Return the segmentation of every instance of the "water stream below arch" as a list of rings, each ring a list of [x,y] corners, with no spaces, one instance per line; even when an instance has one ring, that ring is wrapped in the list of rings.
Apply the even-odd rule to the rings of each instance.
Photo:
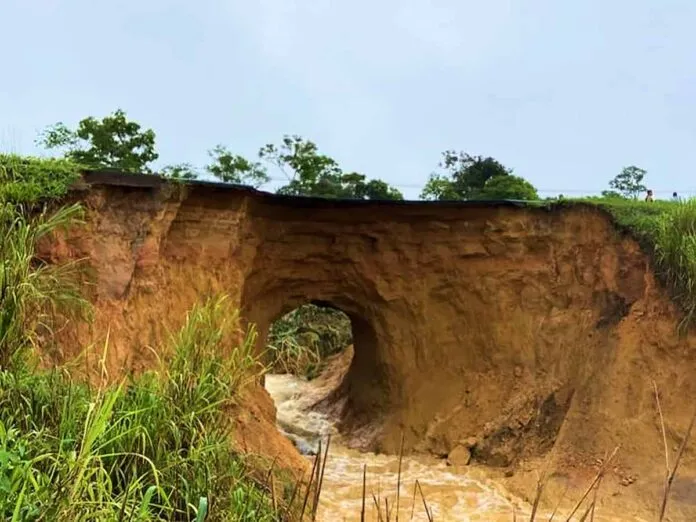
[[[378,521],[375,498],[379,498],[383,512],[385,496],[390,506],[395,506],[399,461],[398,456],[360,452],[346,447],[330,419],[309,409],[318,396],[314,383],[289,374],[271,374],[266,376],[266,388],[276,404],[278,426],[296,445],[303,453],[310,453],[316,450],[320,438],[325,439],[330,432],[332,438],[325,469],[318,515],[319,521],[359,520],[362,502],[363,468],[367,464],[366,520]],[[520,521],[531,508],[521,501],[514,499],[491,481],[487,480],[480,470],[472,472],[465,468],[451,467],[443,460],[432,456],[403,457],[401,473],[400,504],[400,520],[428,521],[420,492],[413,501],[415,482],[419,482],[427,504],[435,520],[506,522],[512,521],[513,506]]]

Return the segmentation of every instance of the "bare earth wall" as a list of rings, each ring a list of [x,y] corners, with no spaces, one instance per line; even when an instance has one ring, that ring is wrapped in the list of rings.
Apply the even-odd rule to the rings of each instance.
[[[225,291],[238,304],[245,319],[257,325],[261,344],[271,321],[309,300],[329,303],[345,311],[353,321],[356,357],[342,386],[324,407],[339,411],[343,428],[357,447],[396,452],[403,429],[407,451],[426,451],[444,455],[468,439],[475,462],[507,467],[525,459],[557,454],[576,461],[591,460],[622,443],[622,466],[635,472],[660,474],[664,459],[651,379],[660,388],[670,447],[679,443],[688,423],[696,394],[694,335],[679,339],[675,331],[679,315],[652,273],[649,260],[634,240],[617,231],[606,214],[590,206],[548,210],[505,206],[344,202],[283,198],[242,189],[205,185],[169,186],[150,177],[90,175],[85,186],[71,194],[88,208],[87,224],[45,246],[44,255],[54,260],[86,257],[96,283],[89,291],[98,312],[93,326],[67,335],[61,359],[74,355],[78,347],[110,337],[107,365],[112,373],[149,366],[154,357],[150,349],[181,324],[189,307],[208,294]],[[687,453],[684,472],[696,471],[692,452]]]

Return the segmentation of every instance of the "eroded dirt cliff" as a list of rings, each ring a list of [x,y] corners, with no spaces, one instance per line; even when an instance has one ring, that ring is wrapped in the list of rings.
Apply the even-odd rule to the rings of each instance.
[[[73,356],[79,347],[109,337],[108,368],[114,373],[146,367],[154,357],[149,349],[181,323],[192,304],[209,293],[223,291],[238,303],[246,320],[257,324],[261,344],[271,321],[306,301],[326,302],[345,311],[353,321],[355,356],[343,384],[324,406],[338,412],[355,445],[394,453],[404,432],[406,449],[446,455],[458,445],[470,446],[474,461],[494,466],[517,466],[549,454],[565,465],[587,466],[618,444],[622,444],[616,474],[639,477],[632,487],[645,488],[647,502],[659,493],[664,459],[652,383],[653,378],[660,391],[670,447],[679,444],[688,424],[696,394],[694,336],[678,337],[675,329],[679,315],[651,271],[650,261],[633,239],[618,232],[606,214],[589,206],[551,210],[497,206],[340,202],[281,198],[250,191],[207,185],[174,188],[151,178],[93,177],[70,197],[82,200],[88,209],[87,223],[45,247],[45,255],[53,259],[86,258],[94,284],[89,288],[98,312],[93,327],[65,333],[62,357]],[[696,470],[692,452],[687,452],[682,476],[691,477]]]

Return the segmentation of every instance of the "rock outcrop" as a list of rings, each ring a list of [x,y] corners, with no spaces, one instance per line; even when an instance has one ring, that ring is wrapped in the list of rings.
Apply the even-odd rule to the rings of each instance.
[[[331,304],[349,314],[354,328],[354,358],[344,382],[328,402],[340,412],[343,429],[358,446],[390,452],[397,451],[403,430],[406,450],[429,451],[443,456],[474,437],[471,460],[502,467],[555,450],[593,459],[620,443],[626,461],[649,470],[662,464],[662,446],[652,382],[660,389],[669,445],[677,445],[688,424],[696,394],[694,335],[678,338],[675,328],[680,316],[652,273],[650,260],[632,238],[618,231],[607,214],[591,206],[545,209],[499,205],[353,202],[281,197],[239,188],[225,188],[212,184],[173,187],[154,177],[93,175],[70,197],[82,200],[88,210],[87,223],[45,247],[46,255],[54,260],[86,257],[95,283],[92,294],[98,312],[93,328],[77,331],[72,343],[64,343],[64,358],[86,342],[109,335],[108,367],[113,371],[146,367],[153,357],[149,349],[180,324],[191,305],[210,293],[225,292],[238,303],[244,318],[257,325],[261,344],[271,321],[307,301]],[[684,466],[693,469],[693,457],[688,452]]]

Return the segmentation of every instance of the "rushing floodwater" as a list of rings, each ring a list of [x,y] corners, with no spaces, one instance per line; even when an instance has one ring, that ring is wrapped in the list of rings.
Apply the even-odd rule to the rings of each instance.
[[[362,499],[363,465],[367,464],[366,520],[378,522],[377,511],[374,505],[373,495],[379,499],[384,513],[384,498],[387,497],[392,515],[390,520],[395,520],[393,508],[395,504],[398,469],[398,457],[359,452],[345,447],[330,420],[318,413],[307,411],[322,393],[316,389],[315,384],[290,375],[266,375],[266,388],[275,401],[279,428],[303,450],[316,450],[319,439],[325,440],[329,433],[332,437],[328,459],[326,463],[317,520],[324,522],[359,521]],[[509,522],[513,520],[513,507],[519,521],[529,520],[530,506],[522,501],[514,499],[491,481],[476,477],[465,468],[451,468],[442,460],[425,457],[404,457],[402,463],[400,505],[400,520],[428,521],[420,495],[416,497],[414,506],[413,497],[415,481],[419,482],[435,521],[466,521]],[[594,520],[598,522],[615,522],[627,519],[597,515]],[[540,513],[536,520],[548,520],[550,513]],[[558,516],[553,519],[566,520]]]
[[[377,512],[372,495],[379,498],[383,511],[385,495],[391,507],[395,504],[398,473],[398,457],[357,452],[344,447],[331,422],[321,414],[306,411],[315,396],[310,383],[290,375],[266,375],[266,387],[276,403],[279,427],[303,449],[316,449],[318,438],[333,434],[325,471],[318,516],[319,520],[326,521],[359,520],[362,498],[363,466],[367,464],[367,520],[377,520]],[[490,483],[475,479],[463,472],[455,472],[442,461],[434,458],[405,458],[402,463],[401,482],[400,519],[411,520],[415,480],[419,482],[428,505],[437,521],[512,521],[513,503]],[[428,521],[421,497],[418,493],[412,520]],[[529,511],[528,507],[519,502],[514,502],[518,517]]]

